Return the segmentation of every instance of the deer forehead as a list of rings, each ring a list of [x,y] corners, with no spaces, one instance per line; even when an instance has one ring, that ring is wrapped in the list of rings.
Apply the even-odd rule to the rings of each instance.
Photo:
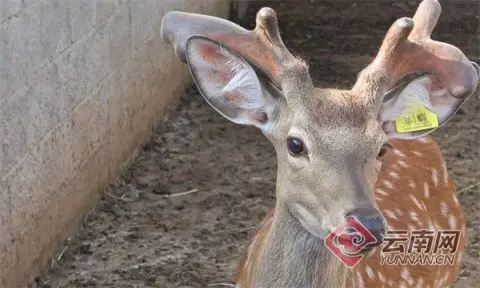
[[[290,85],[283,85],[283,93],[290,111],[302,114],[315,115],[316,118],[326,124],[331,124],[355,126],[365,126],[372,119],[376,119],[375,109],[379,103],[374,95],[369,95],[369,93],[355,93],[351,90],[328,89],[313,87],[309,80],[301,79],[297,79],[297,81],[288,81]]]
[[[322,158],[322,162],[330,165],[345,164],[350,166],[356,163],[360,164],[372,157],[376,155],[376,151],[382,142],[382,137],[378,135],[368,133],[367,130],[357,127],[343,126],[345,127],[333,127],[322,127],[315,131],[313,139],[309,140],[314,143],[309,143],[313,150],[312,155],[313,157],[317,156]]]
[[[315,88],[310,95],[299,95],[301,101],[296,101],[293,105],[289,105],[292,111],[290,114],[291,127],[289,133],[292,136],[302,136],[307,138],[311,145],[323,147],[331,152],[336,150],[369,152],[372,146],[380,145],[386,141],[386,136],[377,120],[375,113],[374,104],[364,95],[355,95],[348,91]]]

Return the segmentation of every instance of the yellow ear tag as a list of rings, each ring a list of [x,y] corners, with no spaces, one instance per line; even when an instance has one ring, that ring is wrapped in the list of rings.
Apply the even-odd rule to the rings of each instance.
[[[403,133],[419,131],[436,128],[439,126],[438,118],[437,114],[421,104],[418,104],[411,107],[405,112],[398,117],[395,121],[396,129],[398,133]]]

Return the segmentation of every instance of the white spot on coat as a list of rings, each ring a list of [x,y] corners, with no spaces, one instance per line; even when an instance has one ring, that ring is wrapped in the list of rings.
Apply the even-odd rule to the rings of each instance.
[[[445,185],[447,185],[449,182],[449,176],[448,172],[445,161],[443,164],[443,176]]]
[[[392,182],[391,182],[387,180],[383,180],[382,182],[385,187],[389,188],[393,188],[393,186]]]
[[[410,193],[410,197],[413,203],[421,210],[423,210],[424,207],[422,206],[420,202],[415,195],[411,194]]]
[[[424,154],[423,153],[416,151],[412,151],[412,153],[416,156],[420,157]]]
[[[452,193],[453,202],[454,202],[456,206],[459,206],[460,204],[458,200],[458,198],[456,194],[454,193]]]
[[[446,203],[445,202],[441,202],[440,205],[440,210],[443,216],[447,216],[448,212],[448,207]]]
[[[377,187],[376,192],[378,194],[384,196],[388,196],[388,193],[381,189],[378,189]]]
[[[401,272],[401,278],[405,280],[409,285],[412,285],[413,283],[413,279],[410,274],[410,273],[407,268],[403,268]]]
[[[378,272],[378,276],[381,282],[384,283],[386,282],[386,279],[384,274],[380,272]]]
[[[432,170],[432,179],[435,187],[438,186],[439,179],[439,175],[438,171],[434,168],[430,169]]]
[[[419,221],[418,214],[415,212],[410,212],[410,218],[414,221]]]
[[[362,276],[360,272],[358,272],[356,273],[357,283],[358,287],[364,287],[364,281]]]
[[[409,166],[404,162],[406,161],[400,160],[397,162],[400,167],[406,168]]]
[[[457,226],[457,221],[456,216],[452,215],[450,215],[448,219],[448,222],[451,229],[455,229]]]
[[[425,198],[429,198],[430,194],[430,190],[427,182],[424,182],[424,194]]]
[[[366,264],[366,269],[365,267],[368,277],[373,280],[374,278],[374,273],[371,267],[367,265]]]
[[[417,285],[414,287],[419,288],[423,288],[424,286],[424,280],[423,278],[419,278],[418,280],[417,278]]]
[[[383,213],[386,217],[394,219],[398,219],[398,218],[394,213],[393,211],[389,210],[383,210]]]
[[[393,171],[390,171],[389,174],[392,178],[397,179],[399,179],[399,174]]]
[[[414,189],[416,188],[416,184],[411,178],[409,181],[409,186]]]
[[[401,217],[403,215],[403,211],[398,208],[395,208],[395,211],[397,215]]]

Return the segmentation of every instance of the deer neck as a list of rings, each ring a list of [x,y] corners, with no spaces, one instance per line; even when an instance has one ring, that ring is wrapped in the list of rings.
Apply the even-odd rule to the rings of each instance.
[[[260,260],[259,267],[256,274],[253,287],[344,287],[347,270],[324,245],[323,240],[314,236],[306,230],[290,212],[284,203],[277,199],[277,203],[274,218],[264,246]]]

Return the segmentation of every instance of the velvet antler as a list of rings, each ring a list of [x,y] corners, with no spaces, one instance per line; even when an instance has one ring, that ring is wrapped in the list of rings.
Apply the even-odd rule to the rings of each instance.
[[[389,88],[402,77],[408,74],[416,72],[427,72],[438,80],[436,84],[446,88],[453,97],[462,98],[470,96],[475,90],[479,81],[478,66],[474,63],[469,61],[465,55],[456,47],[449,44],[432,40],[430,36],[437,22],[441,12],[441,7],[437,0],[424,0],[419,6],[413,18],[402,18],[396,21],[390,28],[372,65],[380,69],[385,69],[389,76]]]

